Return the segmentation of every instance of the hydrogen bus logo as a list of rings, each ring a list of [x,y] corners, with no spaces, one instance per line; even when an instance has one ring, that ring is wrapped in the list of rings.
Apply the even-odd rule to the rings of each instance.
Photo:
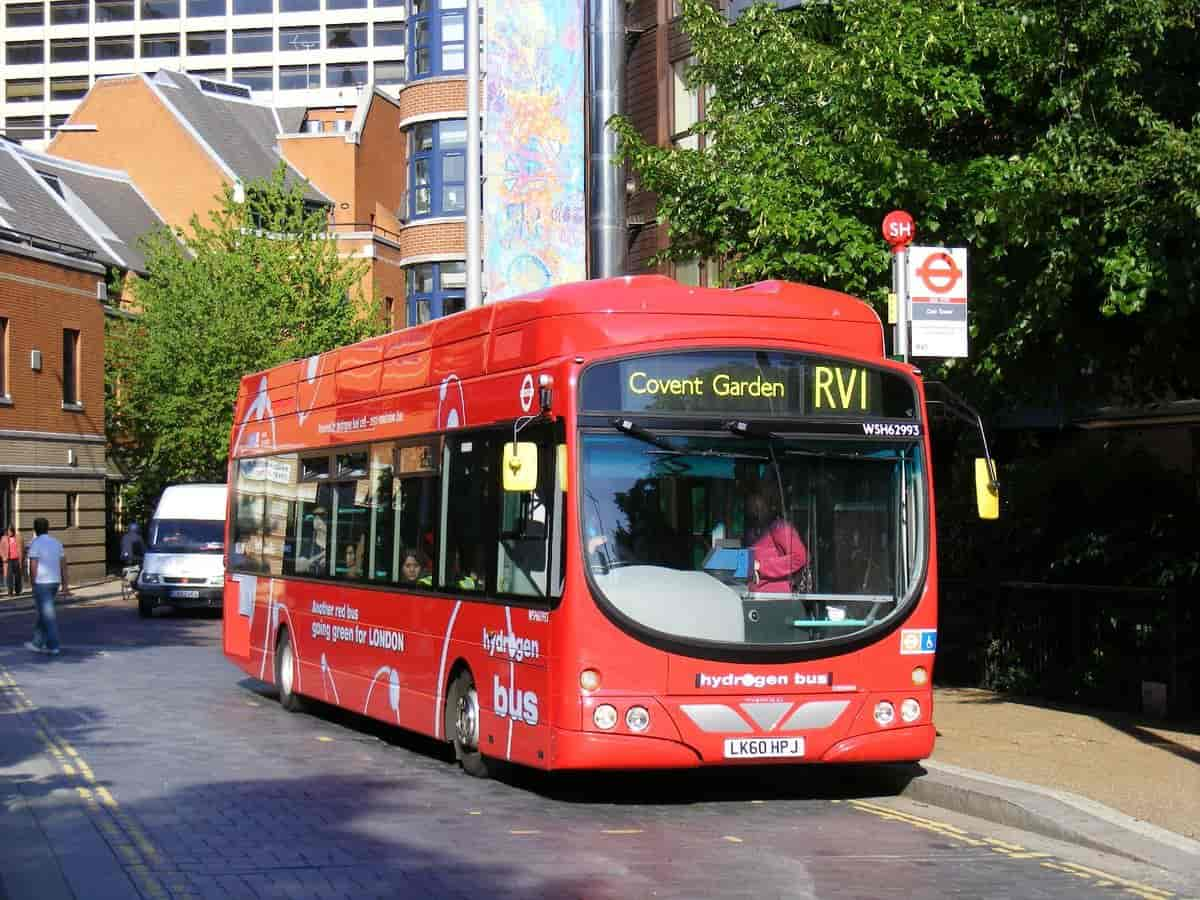
[[[461,382],[457,375],[449,374],[440,384],[437,415],[437,429],[446,430],[457,428],[466,424],[465,400]]]

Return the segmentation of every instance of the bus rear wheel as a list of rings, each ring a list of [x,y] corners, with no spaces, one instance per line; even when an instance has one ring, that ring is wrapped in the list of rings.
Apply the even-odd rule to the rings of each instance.
[[[486,779],[491,773],[491,762],[479,751],[479,700],[474,681],[469,671],[464,670],[454,680],[448,692],[446,707],[446,732],[453,744],[456,756],[466,774]]]
[[[295,679],[297,663],[288,631],[284,629],[280,634],[275,651],[275,681],[279,691],[279,700],[282,708],[290,712],[301,712],[304,708],[304,700],[295,690]]]

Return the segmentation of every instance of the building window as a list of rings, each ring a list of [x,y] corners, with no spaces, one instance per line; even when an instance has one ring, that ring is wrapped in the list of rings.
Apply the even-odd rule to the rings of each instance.
[[[114,37],[95,37],[95,59],[98,61],[124,59],[132,59],[135,54],[134,38],[130,36],[118,36]]]
[[[50,116],[50,135],[53,136],[58,133],[58,130],[66,123],[70,116],[58,114]]]
[[[180,43],[178,34],[146,35],[141,38],[141,58],[154,58],[175,57],[179,56]]]
[[[406,66],[403,60],[386,61],[381,59],[375,63],[375,74],[374,83],[380,85],[403,84],[406,76]]]
[[[6,65],[16,65],[39,64],[43,63],[45,58],[43,41],[14,42],[6,44]]]
[[[65,524],[67,528],[76,527],[78,520],[78,494],[73,492],[67,492],[65,495]]]
[[[66,39],[52,40],[50,46],[50,59],[51,63],[67,62],[88,61],[88,42],[87,38]]]
[[[269,91],[273,89],[273,73],[271,68],[234,68],[232,82],[243,85],[253,91]]]
[[[377,8],[390,7],[405,7],[405,0],[374,0],[372,5]]]
[[[273,34],[270,28],[258,29],[234,30],[233,35],[233,53],[238,54],[242,53],[269,52],[273,51]]]
[[[279,90],[298,90],[320,88],[320,63],[308,65],[288,66],[281,66],[279,70]]]
[[[367,0],[326,0],[326,10],[358,9],[367,7]]]
[[[672,142],[675,146],[688,149],[700,149],[703,145],[700,136],[689,133],[691,128],[699,122],[703,116],[701,92],[688,87],[685,81],[686,72],[694,62],[693,58],[689,57],[672,62],[672,80],[673,86],[670,134]]]
[[[273,0],[233,0],[233,11],[235,15],[262,14],[269,14],[273,12]]]
[[[410,74],[413,79],[424,78],[437,75],[462,73],[465,69],[465,0],[410,0],[408,17]]]
[[[9,103],[32,102],[41,102],[44,98],[44,86],[42,78],[32,79],[8,80],[5,85],[5,100]]]
[[[378,47],[383,46],[404,46],[406,38],[406,24],[402,22],[383,22],[374,24],[374,45]]]
[[[281,51],[304,51],[320,48],[321,44],[320,26],[279,28],[279,46]]]
[[[97,0],[95,14],[97,23],[107,22],[130,21],[134,20],[134,5],[133,0]]]
[[[424,323],[465,309],[465,261],[418,264],[407,269],[407,292],[408,322],[410,326]]]
[[[192,56],[213,55],[223,55],[226,51],[226,35],[224,31],[209,31],[188,33],[187,38],[187,53]]]
[[[79,405],[79,356],[78,358],[80,334],[78,330],[70,329],[63,329],[62,376],[63,404],[73,406]]]
[[[6,27],[11,28],[15,27],[42,26],[44,22],[44,11],[41,2],[32,4],[14,4],[6,7]]]
[[[719,269],[716,260],[706,260],[692,259],[685,261],[675,262],[673,266],[675,279],[681,284],[692,286],[719,287]]]
[[[316,11],[320,9],[320,0],[279,0],[279,13]]]
[[[141,15],[142,20],[153,19],[179,18],[179,0],[142,0]]]
[[[388,331],[394,329],[394,298],[390,297],[385,297],[384,302],[384,306],[385,324]]]
[[[45,131],[43,116],[6,116],[4,134],[8,137],[20,141],[34,141],[43,139]]]
[[[4,317],[0,317],[0,397],[9,398],[7,371],[7,367],[9,355],[8,342],[8,319]]]
[[[5,25],[9,28],[24,28],[29,25],[40,25],[46,22],[46,14],[42,10],[42,4],[14,4],[5,10]]]
[[[465,162],[466,120],[419,123],[412,128],[409,177],[410,191],[410,215],[414,218],[451,215],[463,215],[465,208]]]
[[[89,85],[89,78],[85,75],[54,78],[50,79],[50,94],[52,100],[69,100],[82,98],[87,92]]]
[[[187,14],[189,18],[193,18],[215,16],[222,16],[226,15],[226,0],[187,0]]]
[[[220,81],[225,81],[228,76],[227,70],[222,68],[216,69],[189,69],[187,74],[200,78],[210,79]]]
[[[87,24],[89,15],[88,0],[54,0],[50,5],[50,22],[55,25],[76,24]]]
[[[362,23],[326,25],[326,49],[351,49],[366,48],[368,44],[367,39],[367,26]]]
[[[367,63],[363,62],[355,63],[329,63],[326,68],[326,87],[340,87],[361,85],[367,82]]]

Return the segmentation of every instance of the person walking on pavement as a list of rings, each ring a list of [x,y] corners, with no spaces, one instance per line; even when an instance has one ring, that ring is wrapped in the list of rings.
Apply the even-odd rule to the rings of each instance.
[[[135,522],[130,525],[127,532],[122,538],[120,552],[122,562],[126,565],[132,565],[140,563],[145,554],[145,544],[140,532],[140,525]]]
[[[58,656],[60,649],[54,606],[55,598],[61,588],[63,595],[69,594],[68,564],[62,544],[49,534],[49,524],[46,518],[40,517],[34,520],[35,538],[28,547],[30,573],[37,616],[32,640],[25,643],[26,649]]]
[[[0,536],[0,558],[3,562],[9,597],[22,593],[22,567],[25,561],[24,549],[22,539],[11,524],[3,536]]]

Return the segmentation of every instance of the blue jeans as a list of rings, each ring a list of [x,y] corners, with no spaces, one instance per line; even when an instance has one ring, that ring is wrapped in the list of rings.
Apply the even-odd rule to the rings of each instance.
[[[60,583],[35,583],[32,587],[37,616],[33,637],[34,644],[47,649],[59,649],[59,639],[56,622],[54,602],[60,587]]]

